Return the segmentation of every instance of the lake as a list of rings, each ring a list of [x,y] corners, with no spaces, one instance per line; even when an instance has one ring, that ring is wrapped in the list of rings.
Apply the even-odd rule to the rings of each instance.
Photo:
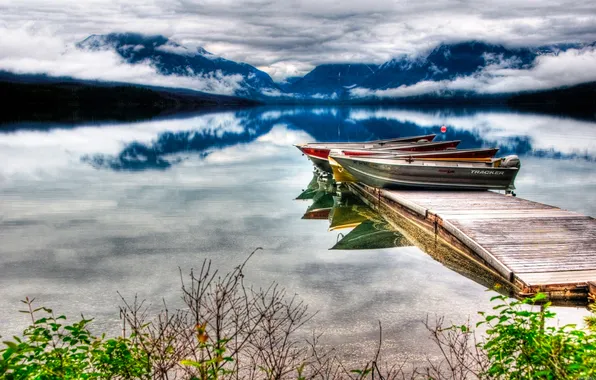
[[[172,307],[180,307],[179,268],[186,273],[207,258],[224,272],[240,264],[255,247],[263,247],[250,261],[246,270],[246,281],[261,287],[275,281],[306,302],[317,314],[310,326],[323,333],[326,341],[354,354],[373,347],[377,338],[378,320],[382,322],[386,349],[418,357],[429,351],[428,335],[421,321],[436,315],[458,324],[477,319],[476,311],[489,309],[492,292],[484,285],[447,268],[405,240],[373,249],[332,249],[351,229],[329,231],[330,219],[303,219],[313,200],[295,200],[314,178],[312,165],[292,144],[311,141],[357,141],[436,132],[439,139],[459,139],[461,148],[500,147],[500,154],[519,154],[523,165],[516,181],[517,196],[596,217],[596,122],[592,121],[495,109],[432,109],[300,107],[265,108],[196,114],[129,123],[90,123],[66,126],[56,123],[25,123],[0,126],[0,336],[16,334],[28,321],[17,311],[24,296],[36,297],[39,303],[75,318],[81,313],[95,318],[94,327],[119,333],[118,292],[129,298],[137,294],[159,308],[163,298]],[[580,322],[587,310],[575,307],[557,307],[557,313],[563,322]]]

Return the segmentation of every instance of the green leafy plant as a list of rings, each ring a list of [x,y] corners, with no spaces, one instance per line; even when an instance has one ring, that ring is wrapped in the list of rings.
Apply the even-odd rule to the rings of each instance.
[[[476,325],[487,325],[485,342],[479,344],[486,353],[489,363],[488,369],[483,373],[483,377],[496,378],[521,379],[535,378],[540,379],[561,379],[586,378],[596,375],[596,336],[573,325],[567,325],[560,327],[554,327],[547,323],[556,316],[549,308],[550,304],[543,293],[521,301],[510,302],[504,295],[491,298],[501,302],[493,308],[495,314],[480,312],[484,319]]]
[[[147,359],[143,352],[126,338],[105,339],[105,336],[98,337],[91,334],[88,327],[92,320],[83,317],[75,323],[67,324],[65,315],[55,316],[52,310],[44,307],[33,308],[34,299],[27,298],[21,302],[27,305],[27,310],[20,311],[29,315],[31,319],[31,325],[24,330],[22,337],[15,337],[10,341],[4,341],[5,348],[0,349],[0,378],[11,380],[15,379],[90,379],[149,378]],[[37,318],[39,314],[43,314],[41,318]]]
[[[585,321],[588,327],[591,331],[596,332],[596,302],[593,303],[588,306],[592,314],[584,318]]]

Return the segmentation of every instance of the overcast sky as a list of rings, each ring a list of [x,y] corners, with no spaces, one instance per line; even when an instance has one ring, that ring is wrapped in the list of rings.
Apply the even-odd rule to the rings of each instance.
[[[476,39],[515,45],[535,45],[560,42],[590,42],[596,40],[596,7],[592,0],[446,0],[416,1],[346,0],[336,1],[314,0],[299,1],[249,0],[16,0],[0,0],[0,26],[4,29],[23,29],[30,33],[54,36],[66,43],[76,42],[91,34],[130,31],[164,35],[184,44],[199,45],[216,54],[232,60],[247,62],[267,72],[276,79],[291,75],[303,75],[318,64],[328,62],[364,62],[381,63],[399,54],[424,51],[441,42]]]

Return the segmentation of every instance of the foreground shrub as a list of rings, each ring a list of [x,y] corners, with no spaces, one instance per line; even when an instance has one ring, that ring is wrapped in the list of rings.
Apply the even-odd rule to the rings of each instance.
[[[486,331],[481,341],[477,341],[477,335],[469,325],[442,327],[443,322],[440,318],[435,327],[427,326],[435,343],[439,346],[444,359],[437,363],[431,363],[424,373],[431,379],[465,379],[469,378],[488,379],[587,379],[596,378],[596,334],[590,330],[578,329],[576,325],[553,326],[556,314],[550,310],[551,303],[546,301],[545,294],[538,294],[534,297],[518,301],[509,301],[508,297],[500,295],[490,299],[498,303],[490,313],[482,312],[478,313],[484,318],[475,327],[486,326]],[[590,317],[587,324],[595,317]]]
[[[488,326],[486,341],[482,346],[488,357],[490,366],[485,375],[517,379],[540,378],[553,379],[590,378],[596,375],[596,336],[573,325],[558,327],[548,326],[548,320],[555,318],[555,313],[549,310],[550,302],[540,305],[540,310],[534,311],[523,306],[532,305],[546,300],[544,293],[523,301],[507,302],[507,297],[499,296],[492,298],[502,302],[493,308],[498,314],[489,314],[481,313],[485,318],[479,325],[484,324]]]
[[[78,322],[67,324],[65,315],[56,317],[51,310],[43,307],[33,308],[33,300],[28,298],[23,301],[28,307],[22,311],[31,317],[31,325],[25,329],[21,337],[14,337],[14,341],[4,341],[6,347],[0,351],[0,378],[9,380],[14,379],[77,379],[150,378],[151,368],[146,353],[129,339],[124,337],[109,339],[92,335],[87,326],[92,321],[82,317]]]
[[[247,261],[222,277],[212,268],[209,261],[205,261],[198,273],[191,272],[188,280],[181,279],[185,309],[170,312],[166,305],[157,315],[151,315],[142,301],[122,299],[123,335],[114,339],[93,335],[88,328],[91,320],[83,318],[73,324],[67,324],[65,315],[56,317],[48,308],[34,308],[32,299],[24,300],[32,324],[19,336],[5,342],[0,351],[0,379],[201,379],[309,379],[313,378],[388,379],[579,379],[596,378],[596,336],[592,331],[579,329],[572,325],[552,328],[554,315],[543,294],[521,301],[511,301],[505,296],[493,297],[493,301],[498,303],[490,313],[481,312],[482,321],[476,324],[487,328],[481,339],[469,324],[445,327],[441,317],[432,324],[425,321],[431,337],[443,357],[416,368],[400,363],[386,363],[382,361],[382,337],[380,328],[378,349],[372,358],[363,358],[360,366],[348,366],[331,350],[323,350],[318,343],[318,335],[306,340],[302,328],[312,317],[305,305],[274,284],[263,290],[245,286],[243,271]],[[588,326],[596,319],[587,318]]]

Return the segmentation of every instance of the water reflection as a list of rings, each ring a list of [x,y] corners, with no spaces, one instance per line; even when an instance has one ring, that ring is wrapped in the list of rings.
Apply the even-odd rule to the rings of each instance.
[[[306,188],[301,191],[303,192],[294,199],[298,200],[309,200],[313,199],[315,195],[319,192],[320,183],[319,178],[316,171],[313,174],[311,181],[309,183]]]
[[[214,151],[230,146],[249,143],[269,134],[274,128],[284,128],[305,133],[309,139],[319,141],[358,141],[439,132],[442,125],[447,126],[447,132],[439,135],[438,140],[461,140],[460,148],[499,147],[501,155],[512,154],[558,159],[579,159],[592,162],[596,160],[596,146],[593,122],[550,116],[514,113],[503,110],[477,110],[470,112],[463,110],[427,110],[358,108],[261,108],[210,115],[192,116],[185,119],[170,119],[147,122],[139,125],[149,125],[157,131],[149,140],[132,138],[121,140],[124,145],[115,153],[102,151],[100,146],[94,151],[81,155],[81,160],[98,168],[117,170],[129,170],[166,169],[184,160],[183,154],[197,154],[204,159]]]
[[[302,219],[326,219],[329,223],[328,231],[337,233],[337,241],[328,249],[333,250],[352,250],[387,249],[405,247],[416,247],[449,269],[489,289],[493,289],[507,296],[515,296],[514,285],[500,275],[481,259],[455,248],[438,236],[424,228],[405,212],[390,208],[384,203],[379,204],[375,198],[363,192],[358,192],[358,187],[336,184],[331,176],[315,169],[312,179],[307,188],[301,195],[311,190],[313,203],[309,206]],[[555,305],[567,306],[586,305],[583,301],[574,301],[556,300]],[[300,196],[295,199],[306,199]]]
[[[550,203],[591,215],[596,213],[596,179],[593,164],[596,160],[596,123],[568,118],[515,112],[504,109],[419,109],[356,107],[265,107],[208,114],[185,115],[174,118],[123,124],[61,126],[53,124],[46,129],[28,130],[25,124],[0,133],[0,182],[12,174],[41,176],[75,166],[83,171],[87,168],[117,172],[166,171],[198,161],[204,166],[234,162],[238,165],[258,159],[266,166],[277,166],[279,148],[306,141],[356,141],[431,133],[439,134],[438,139],[461,140],[461,148],[499,147],[499,155],[518,154],[522,159],[522,169],[516,181],[519,196],[527,194],[534,200]],[[439,132],[442,125],[448,126],[446,133]],[[209,174],[198,169],[204,177]]]
[[[312,203],[307,209],[301,219],[329,220],[329,231],[343,230],[338,232],[337,239],[331,250],[347,250],[380,249],[413,246],[410,242],[401,234],[394,229],[377,213],[370,208],[358,197],[353,194],[345,187],[338,187],[331,176],[319,173],[315,171],[312,179],[307,188],[295,199],[299,200],[312,199]],[[351,229],[348,233],[345,229]]]
[[[446,267],[464,276],[489,289],[497,288],[502,294],[513,295],[512,285],[478,259],[462,253],[416,224],[411,218],[386,209],[378,210],[372,199],[354,193],[343,185],[337,185],[330,175],[315,170],[306,190],[296,199],[304,200],[304,193],[313,194],[312,203],[307,209],[302,219],[328,220],[329,224],[328,231],[337,233],[336,242],[328,249],[333,250],[355,250],[384,249],[415,246]]]
[[[390,344],[412,351],[428,352],[420,342],[428,336],[419,321],[429,314],[446,315],[452,321],[462,321],[491,306],[485,289],[495,284],[487,275],[483,286],[446,268],[456,268],[476,277],[475,267],[436,245],[434,239],[406,225],[391,225],[411,246],[397,248],[352,250],[347,254],[329,250],[351,231],[337,226],[360,223],[363,213],[345,213],[344,206],[362,207],[344,198],[337,204],[317,195],[320,184],[312,179],[311,164],[290,144],[315,140],[360,140],[439,131],[440,125],[448,125],[447,138],[459,138],[470,146],[491,145],[533,152],[552,149],[565,157],[578,151],[594,157],[595,124],[543,116],[521,115],[492,110],[464,112],[362,108],[265,108],[132,123],[59,127],[38,130],[14,129],[0,135],[0,334],[10,336],[26,323],[18,317],[19,299],[26,295],[35,296],[51,307],[73,317],[82,312],[118,333],[117,291],[127,295],[137,293],[159,305],[163,296],[174,308],[179,299],[178,268],[190,269],[208,257],[223,271],[236,266],[257,245],[265,248],[254,260],[246,279],[256,286],[267,286],[272,280],[299,294],[318,314],[317,323],[337,341],[351,343],[359,350],[366,341],[374,349],[378,335],[377,319],[381,319]],[[516,183],[519,196],[596,216],[596,168],[589,159],[556,159],[526,156]],[[317,200],[329,210],[324,220],[301,220],[303,214]],[[378,221],[364,212],[367,220]],[[308,201],[293,201],[305,189],[299,197]],[[104,161],[91,160],[99,155]]]

